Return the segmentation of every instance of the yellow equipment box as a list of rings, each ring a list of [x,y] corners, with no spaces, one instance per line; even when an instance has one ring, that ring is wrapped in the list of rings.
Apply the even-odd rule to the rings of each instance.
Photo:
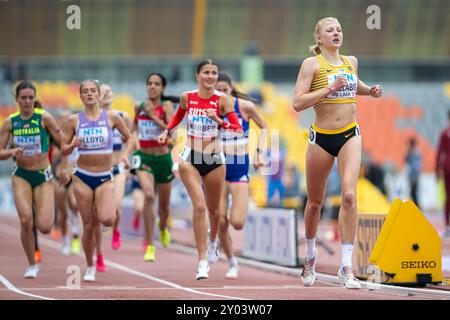
[[[384,222],[375,245],[369,258],[369,262],[378,267],[384,273],[380,283],[390,284],[407,285],[417,285],[436,284],[442,282],[442,270],[441,266],[442,254],[442,244],[439,236],[434,228],[425,217],[413,202],[409,200],[403,201],[396,198],[393,202]]]

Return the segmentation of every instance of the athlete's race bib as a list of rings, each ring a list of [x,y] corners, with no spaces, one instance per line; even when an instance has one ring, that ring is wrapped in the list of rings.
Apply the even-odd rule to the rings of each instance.
[[[217,137],[218,127],[218,123],[206,116],[200,115],[196,115],[188,114],[188,124],[187,133],[189,136],[193,136],[198,138],[202,138],[209,139]]]
[[[40,135],[36,135],[32,136],[14,136],[13,141],[14,145],[23,149],[23,154],[21,155],[27,156],[31,156],[42,153],[41,140]]]
[[[163,131],[161,127],[157,125],[154,121],[142,119],[138,119],[138,138],[139,140],[148,141],[157,140],[157,137],[162,134]]]
[[[78,136],[82,138],[82,141],[80,145],[80,149],[98,149],[107,147],[108,143],[108,129],[105,127],[94,127],[90,128],[79,128]]]
[[[339,69],[339,73],[327,75],[328,85],[331,85],[339,76],[343,76],[346,78],[348,85],[334,92],[331,93],[326,97],[331,99],[336,98],[355,98],[356,96],[357,86],[358,78],[357,80],[357,75],[355,74],[346,73],[344,69]]]

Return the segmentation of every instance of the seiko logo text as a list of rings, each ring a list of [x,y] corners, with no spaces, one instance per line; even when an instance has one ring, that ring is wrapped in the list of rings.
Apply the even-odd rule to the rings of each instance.
[[[436,262],[434,261],[402,261],[401,264],[401,268],[404,269],[427,268],[435,268],[436,266]]]

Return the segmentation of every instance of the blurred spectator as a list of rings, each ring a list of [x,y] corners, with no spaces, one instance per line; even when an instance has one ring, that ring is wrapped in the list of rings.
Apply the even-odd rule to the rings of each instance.
[[[364,171],[363,174],[366,179],[367,179],[378,188],[380,192],[382,192],[384,195],[388,195],[387,194],[385,183],[385,175],[383,170],[382,167],[373,162],[371,158],[368,154],[364,154],[363,156],[362,167]]]
[[[280,150],[276,151],[270,150],[268,152],[268,159],[270,163],[270,166],[277,169],[273,174],[269,174],[267,177],[268,192],[267,197],[267,205],[271,207],[281,207],[282,203],[285,193],[285,189],[283,183],[284,167],[285,155],[285,151],[280,145]],[[277,196],[275,198],[275,192],[277,192]]]
[[[286,170],[284,178],[285,193],[285,197],[291,197],[298,196],[300,193],[300,174],[295,164],[294,163],[290,163],[286,166]]]
[[[294,163],[289,163],[286,167],[286,169],[283,180],[285,189],[283,201],[283,208],[290,208],[294,209],[298,212],[300,212],[302,201],[300,186],[301,175]]]
[[[443,130],[442,130],[437,151],[436,166],[436,179],[444,179],[446,197],[445,204],[444,214],[445,224],[445,229],[442,235],[443,238],[450,237],[450,155],[449,157],[450,149],[450,110],[448,113],[449,126]]]
[[[414,138],[410,138],[409,143],[408,150],[406,155],[405,160],[407,167],[407,171],[408,179],[410,186],[410,196],[415,203],[420,209],[417,193],[419,185],[419,177],[422,167],[422,156],[417,146],[417,142]]]
[[[408,179],[406,173],[398,168],[395,164],[391,162],[387,162],[384,166],[385,174],[385,180],[387,195],[389,202],[392,202],[395,198],[404,199],[408,198],[409,194],[409,186]]]

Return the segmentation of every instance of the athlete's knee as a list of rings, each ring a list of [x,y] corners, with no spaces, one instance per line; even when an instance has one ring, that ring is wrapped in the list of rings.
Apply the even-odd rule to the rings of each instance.
[[[46,234],[50,233],[54,223],[54,217],[45,217],[47,218],[41,217],[40,219],[36,219],[35,224],[36,227],[41,233]]]
[[[347,208],[352,208],[356,206],[356,193],[352,190],[348,191],[344,191],[342,195],[342,206],[346,207]]]
[[[92,220],[88,220],[90,221],[83,221],[83,232],[87,233],[94,232],[94,221]]]
[[[230,222],[232,226],[233,226],[235,230],[239,230],[243,229],[245,223],[245,219],[238,217],[232,218],[234,217],[232,217]]]
[[[50,222],[46,222],[48,223],[44,223],[38,224],[36,225],[37,229],[43,234],[49,234],[51,232],[53,224]]]
[[[153,191],[145,191],[144,194],[144,201],[145,201],[149,203],[153,203],[155,199],[155,195]]]
[[[320,215],[323,205],[323,201],[309,201],[309,199],[307,205],[307,209],[309,213],[309,214]]]
[[[204,216],[206,213],[206,205],[204,203],[200,202],[194,202],[193,205],[193,209],[194,215]]]
[[[109,216],[107,217],[99,217],[99,219],[100,223],[107,227],[113,226],[114,223],[116,218],[115,216]]]
[[[33,226],[32,218],[30,217],[21,217],[20,220],[20,222],[22,230],[31,230]]]
[[[221,213],[219,209],[220,208],[209,208],[208,211],[209,215],[216,218],[217,219],[219,219],[221,215]]]
[[[225,215],[223,217],[222,215],[219,221],[219,227],[220,229],[225,231],[226,230],[227,230],[229,224],[228,220]]]

